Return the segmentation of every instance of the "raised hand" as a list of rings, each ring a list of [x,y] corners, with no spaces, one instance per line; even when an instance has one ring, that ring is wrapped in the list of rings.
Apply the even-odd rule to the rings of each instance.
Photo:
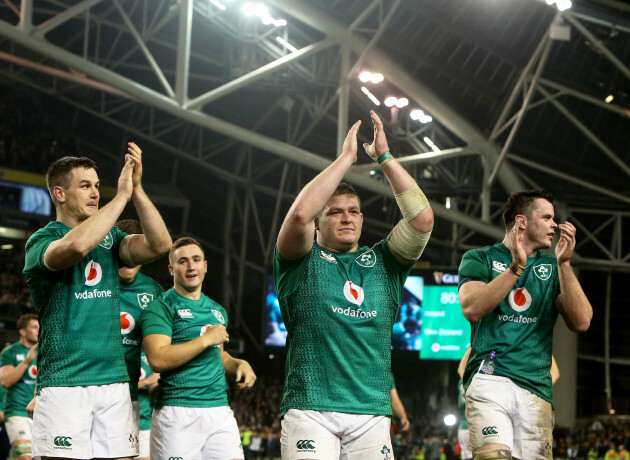
[[[353,165],[357,160],[357,136],[359,128],[362,122],[363,121],[359,120],[351,127],[345,139],[342,147],[342,151],[340,156],[346,156],[352,158]]]
[[[142,150],[133,142],[128,142],[128,152],[125,156],[125,160],[127,161],[130,159],[134,162],[133,177],[133,187],[135,188],[141,186],[142,168]]]
[[[563,224],[559,224],[558,227],[560,231],[560,238],[555,249],[555,253],[558,264],[569,262],[575,249],[576,241],[575,235],[576,233],[576,229],[570,222],[566,222]]]
[[[375,161],[380,155],[390,150],[388,144],[384,130],[383,124],[381,120],[375,112],[371,109],[370,113],[374,129],[374,138],[372,144],[364,143],[363,146],[367,154]]]
[[[118,182],[118,194],[122,195],[128,200],[130,199],[133,192],[133,181],[132,177],[134,170],[134,161],[130,158],[126,158],[130,155],[126,155],[125,165],[122,169]]]
[[[525,218],[522,216],[517,216],[515,223],[511,231],[510,246],[513,261],[522,266],[526,266],[527,262],[527,253],[523,246],[523,233],[525,229]]]

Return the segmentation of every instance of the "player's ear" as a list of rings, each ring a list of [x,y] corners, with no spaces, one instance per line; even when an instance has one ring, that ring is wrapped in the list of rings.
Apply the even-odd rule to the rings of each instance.
[[[53,189],[53,194],[56,200],[60,203],[66,202],[65,201],[65,193],[64,189],[60,186],[55,186]]]
[[[169,263],[168,268],[169,272],[172,277],[174,273],[174,272],[173,268]]]

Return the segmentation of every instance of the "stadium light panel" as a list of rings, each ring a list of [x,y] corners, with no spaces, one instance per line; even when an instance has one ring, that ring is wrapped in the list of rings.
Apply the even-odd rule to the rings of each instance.
[[[380,106],[380,101],[364,86],[363,87],[362,85],[361,90],[375,105]]]
[[[397,100],[395,104],[397,108],[402,108],[406,107],[409,103],[409,100],[406,98],[401,98]]]
[[[397,98],[393,96],[388,96],[384,101],[385,106],[389,107],[393,107],[398,101],[398,99]]]
[[[214,5],[217,8],[223,11],[227,8],[226,7],[224,4],[217,0],[209,0],[210,4]]]

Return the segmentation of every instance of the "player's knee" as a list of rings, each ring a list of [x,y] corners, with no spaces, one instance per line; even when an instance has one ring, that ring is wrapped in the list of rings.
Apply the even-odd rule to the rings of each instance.
[[[18,458],[18,459],[22,459],[24,457],[29,457],[29,459],[32,455],[32,448],[30,440],[29,442],[25,442],[18,444],[13,447],[14,456]]]
[[[473,460],[485,460],[508,459],[512,459],[511,452],[509,449],[499,449],[495,450],[489,450],[478,452],[473,453]]]

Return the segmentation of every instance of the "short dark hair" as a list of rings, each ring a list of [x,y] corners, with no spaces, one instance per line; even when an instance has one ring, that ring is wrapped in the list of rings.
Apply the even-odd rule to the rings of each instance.
[[[135,234],[143,234],[143,229],[141,224],[138,220],[132,219],[124,219],[126,220],[121,220],[116,223],[115,226],[125,233],[130,234],[128,235]]]
[[[16,322],[17,330],[24,329],[28,326],[29,321],[34,320],[38,320],[38,318],[37,314],[28,313],[20,316]]]
[[[64,188],[69,188],[71,181],[71,177],[70,173],[76,168],[97,169],[96,164],[94,161],[86,157],[65,156],[53,162],[49,167],[46,173],[46,181],[50,196],[56,206],[57,202],[54,196],[53,190],[55,186],[60,186]]]
[[[515,217],[520,214],[525,215],[528,219],[531,218],[535,201],[540,198],[544,199],[554,205],[555,200],[552,194],[543,190],[526,190],[528,191],[515,192],[508,198],[505,210],[503,214],[503,218],[506,229],[508,229],[512,227],[515,221]]]
[[[355,188],[351,185],[347,183],[346,183],[341,182],[337,187],[333,193],[332,196],[344,195],[350,195],[356,197],[359,202],[359,206],[361,201]]]
[[[169,262],[171,257],[175,250],[181,247],[191,245],[195,245],[199,247],[205,259],[205,252],[201,244],[195,239],[191,237],[181,237],[174,242],[169,253]]]

